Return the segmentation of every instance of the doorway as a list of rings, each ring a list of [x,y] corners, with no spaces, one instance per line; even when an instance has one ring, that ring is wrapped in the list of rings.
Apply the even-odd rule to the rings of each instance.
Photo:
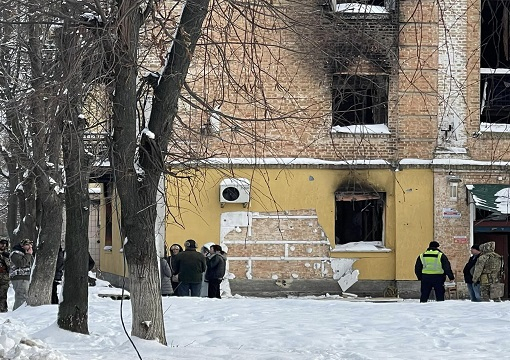
[[[509,237],[510,233],[506,232],[499,233],[495,232],[477,232],[476,230],[486,231],[490,231],[494,229],[493,227],[487,227],[485,228],[481,228],[475,229],[474,238],[474,244],[478,244],[478,245],[492,241],[496,242],[495,243],[495,252],[503,256],[504,264],[504,271],[505,275],[504,279],[505,287],[504,297],[508,299],[509,285],[509,269],[508,265],[509,261]]]

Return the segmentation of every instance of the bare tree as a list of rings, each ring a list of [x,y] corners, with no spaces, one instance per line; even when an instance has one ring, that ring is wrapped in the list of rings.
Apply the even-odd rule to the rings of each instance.
[[[60,127],[53,119],[51,115],[54,105],[52,93],[54,89],[47,74],[51,73],[52,59],[51,49],[48,48],[49,24],[44,24],[37,7],[10,2],[6,6],[2,14],[4,20],[12,20],[2,22],[3,34],[6,40],[3,52],[1,77],[2,95],[6,120],[3,128],[9,139],[4,156],[12,177],[10,180],[9,221],[8,227],[11,238],[15,244],[20,237],[33,239],[37,244],[36,262],[29,291],[28,304],[36,305],[50,302],[52,281],[60,237],[62,218],[63,196],[61,192],[61,174],[59,166],[61,150],[60,141]],[[19,226],[13,226],[19,220]],[[13,22],[13,17],[19,21]]]
[[[63,287],[63,301],[59,304],[58,323],[59,327],[68,330],[88,334],[88,230],[90,202],[88,188],[93,155],[86,151],[84,141],[84,134],[87,124],[83,111],[84,101],[89,87],[101,74],[94,74],[91,83],[84,73],[85,66],[92,57],[87,55],[89,51],[93,52],[91,46],[94,42],[83,40],[91,38],[77,20],[70,20],[66,18],[57,33],[55,41],[59,51],[58,62],[60,66],[58,73],[62,75],[66,74],[67,93],[62,98],[60,111],[57,115],[63,123],[63,140],[62,145],[64,166],[66,177],[66,230],[65,241],[66,245],[65,274],[65,281]],[[62,10],[69,15],[69,19],[79,19],[79,13],[64,4]]]

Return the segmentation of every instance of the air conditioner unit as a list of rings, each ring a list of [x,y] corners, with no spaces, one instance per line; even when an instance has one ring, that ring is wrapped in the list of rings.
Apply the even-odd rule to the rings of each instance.
[[[242,203],[245,208],[250,200],[250,180],[243,178],[228,178],[222,180],[220,184],[220,203],[221,207],[229,203]]]

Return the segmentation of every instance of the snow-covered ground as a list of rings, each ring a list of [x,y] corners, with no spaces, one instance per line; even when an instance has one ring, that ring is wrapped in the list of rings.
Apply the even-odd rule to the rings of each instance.
[[[419,304],[415,299],[394,303],[379,303],[341,300],[337,297],[325,297],[286,299],[266,299],[235,297],[222,299],[163,297],[166,333],[169,346],[165,347],[156,342],[133,339],[135,349],[124,332],[120,315],[120,301],[97,296],[107,283],[98,280],[98,286],[89,288],[89,336],[62,331],[56,326],[57,306],[22,307],[13,312],[0,314],[0,359],[56,360],[65,359],[87,360],[94,359],[145,359],[149,360],[168,359],[237,359],[247,360],[258,359],[284,360],[313,359],[319,360],[336,359],[506,359],[510,345],[510,302],[473,303],[460,300]],[[129,300],[123,302],[123,320],[129,333],[131,317]],[[9,304],[12,309],[13,294],[10,288]]]

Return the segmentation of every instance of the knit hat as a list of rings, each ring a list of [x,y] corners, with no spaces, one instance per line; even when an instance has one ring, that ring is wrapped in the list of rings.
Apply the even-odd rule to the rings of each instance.
[[[9,244],[9,239],[4,237],[0,238],[0,243]]]
[[[195,241],[196,240],[190,239],[188,240],[184,243],[185,248],[194,249],[198,248],[197,247],[197,245]]]
[[[440,246],[440,244],[436,241],[431,241],[429,245],[429,248],[439,248]]]
[[[33,243],[34,242],[29,239],[24,239],[22,240],[21,240],[20,244],[22,245],[20,246],[28,245],[32,245]]]
[[[471,246],[471,249],[474,249],[480,251],[480,246],[477,244],[475,244]]]

